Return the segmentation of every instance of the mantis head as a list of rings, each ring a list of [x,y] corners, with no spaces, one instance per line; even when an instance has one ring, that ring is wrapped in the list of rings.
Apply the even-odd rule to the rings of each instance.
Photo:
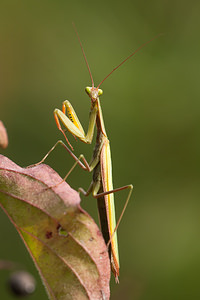
[[[93,87],[86,87],[85,90],[86,92],[89,96],[92,102],[96,102],[97,98],[103,94],[103,90],[98,88],[97,86],[97,88]]]

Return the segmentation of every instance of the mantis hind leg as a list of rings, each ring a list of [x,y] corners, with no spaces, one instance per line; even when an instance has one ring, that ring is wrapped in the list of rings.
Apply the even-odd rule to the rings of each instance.
[[[108,245],[109,245],[111,241],[114,234],[118,228],[124,214],[130,199],[132,193],[133,187],[133,185],[132,184],[120,187],[121,188],[117,188],[110,191],[103,192],[98,194],[98,192],[100,188],[101,185],[99,181],[95,181],[97,182],[92,182],[87,191],[86,192],[83,188],[79,188],[78,191],[82,193],[84,196],[88,196],[91,192],[93,196],[93,197],[97,199],[109,194],[121,191],[127,189],[129,189],[129,192],[127,197],[123,208],[112,235],[109,240]]]
[[[110,191],[103,192],[98,194],[99,190],[101,186],[100,181],[96,181],[91,183],[87,191],[86,192],[83,188],[79,188],[78,191],[82,193],[84,196],[88,196],[91,192],[93,196],[93,197],[97,199],[109,194],[121,191],[127,189],[129,189],[129,192],[127,197],[123,208],[119,218],[112,234],[112,235],[109,240],[107,246],[109,246],[114,235],[119,226],[126,209],[128,204],[133,190],[133,186],[132,184],[120,187],[121,188],[117,188]]]
[[[123,208],[119,218],[112,234],[107,244],[107,248],[109,246],[115,233],[119,226],[126,209],[132,193],[133,189],[133,185],[131,184],[129,185],[123,186],[119,188],[113,189],[114,190],[104,192],[94,195],[93,196],[98,199],[99,198],[109,194],[121,191],[127,189],[129,189],[129,192],[127,197]]]

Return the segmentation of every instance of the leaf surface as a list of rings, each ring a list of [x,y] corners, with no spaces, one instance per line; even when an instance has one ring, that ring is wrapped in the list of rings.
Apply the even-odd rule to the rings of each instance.
[[[74,190],[65,182],[55,186],[62,181],[59,175],[52,169],[48,166],[43,164],[30,168],[21,168],[4,156],[0,155],[0,205],[7,215],[21,236],[28,250],[38,269],[50,299],[57,299],[61,300],[74,299],[109,299],[110,263],[106,246],[101,233],[99,229],[92,219],[80,206],[80,198],[78,193]]]

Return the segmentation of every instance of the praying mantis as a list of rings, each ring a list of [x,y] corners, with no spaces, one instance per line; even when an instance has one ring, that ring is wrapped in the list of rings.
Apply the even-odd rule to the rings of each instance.
[[[80,187],[78,192],[82,192],[86,197],[92,192],[93,197],[97,199],[101,229],[105,242],[108,247],[111,264],[111,269],[114,275],[116,282],[119,282],[119,259],[117,233],[117,229],[130,199],[133,188],[132,184],[113,189],[112,172],[112,167],[110,145],[108,137],[106,133],[100,101],[100,97],[103,93],[102,89],[100,89],[101,84],[117,69],[128,60],[137,52],[146,45],[156,38],[156,37],[143,44],[116,67],[103,79],[97,87],[95,87],[92,75],[82,44],[75,26],[74,27],[87,66],[92,84],[91,88],[86,86],[85,90],[91,101],[91,106],[89,118],[89,123],[87,132],[86,134],[71,104],[68,100],[63,101],[62,110],[56,109],[54,111],[54,115],[57,126],[64,136],[69,146],[66,146],[63,141],[59,140],[51,149],[39,163],[43,162],[49,154],[60,143],[76,161],[74,165],[63,180],[65,180],[74,167],[78,164],[83,169],[93,173],[93,179],[87,191]],[[91,162],[89,164],[82,153],[78,158],[73,152],[73,148],[65,134],[65,130],[68,130],[74,137],[87,144],[91,144],[94,134],[95,124],[97,132],[96,141]],[[125,189],[129,190],[127,198],[119,220],[116,225],[114,197],[114,193]],[[65,129],[63,130],[61,126],[61,122]]]

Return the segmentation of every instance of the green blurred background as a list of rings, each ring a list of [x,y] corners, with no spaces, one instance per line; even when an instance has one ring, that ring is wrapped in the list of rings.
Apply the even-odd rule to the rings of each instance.
[[[1,152],[21,166],[27,166],[40,160],[57,140],[63,137],[55,125],[53,114],[54,108],[61,108],[62,101],[66,99],[71,101],[84,127],[87,128],[90,101],[84,90],[85,86],[90,85],[90,79],[71,21],[75,22],[87,56],[96,85],[120,62],[143,43],[160,33],[165,34],[144,48],[103,83],[104,94],[101,98],[102,108],[107,131],[111,144],[113,167],[114,186],[118,187],[130,183],[134,185],[133,196],[118,231],[121,267],[120,284],[116,285],[112,277],[111,284],[111,299],[158,300],[199,299],[200,260],[199,217],[200,204],[199,197],[200,161],[199,157],[200,147],[200,83],[200,42],[199,38],[200,24],[200,1],[183,1],[104,1],[12,1],[0,1],[0,118],[5,123],[9,136],[9,148]],[[31,259],[17,233],[4,214],[0,212],[1,239],[0,258],[22,262],[26,268],[36,276],[38,282],[36,293],[29,299],[48,299]],[[59,146],[50,156],[46,162],[63,177],[74,162],[69,155]],[[92,176],[77,168],[68,179],[69,184],[76,189],[80,186],[87,188]],[[86,158],[90,159],[93,147],[76,141],[70,137],[76,154],[84,153]],[[82,201],[82,206],[98,221],[96,201],[91,197]],[[0,272],[1,299],[14,299],[5,291],[4,284],[8,272]],[[127,192],[121,192],[116,197],[116,209],[118,218],[123,207]]]

